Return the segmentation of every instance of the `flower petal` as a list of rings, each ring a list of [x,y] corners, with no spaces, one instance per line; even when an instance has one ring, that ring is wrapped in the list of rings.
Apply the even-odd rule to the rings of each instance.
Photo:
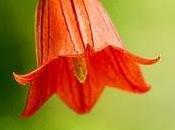
[[[89,45],[94,48],[95,51],[100,51],[106,47],[106,46],[111,45],[115,47],[119,47],[123,48],[123,45],[118,33],[116,32],[112,23],[106,12],[103,8],[101,4],[98,0],[87,0],[89,1],[81,0],[40,0],[37,10],[36,15],[37,13],[36,20],[36,33],[37,47],[38,65],[42,65],[50,61],[53,57],[58,56],[62,56],[75,55],[84,53],[85,50],[88,44]]]
[[[98,52],[94,52],[92,47],[88,46],[84,54],[76,57],[59,57],[42,66],[36,70],[28,74],[24,75],[14,75],[16,80],[21,84],[31,83],[31,86],[29,92],[26,106],[24,111],[22,114],[23,117],[29,116],[36,112],[43,104],[49,97],[55,93],[71,108],[79,114],[83,114],[89,112],[94,105],[97,100],[104,89],[104,87],[108,85],[112,87],[116,87],[125,90],[138,93],[142,93],[148,91],[150,87],[145,81],[143,77],[139,67],[135,56],[120,48],[114,48],[110,46]],[[80,82],[76,77],[74,72],[75,72],[74,64],[73,59],[83,57],[84,57],[86,61],[87,67],[87,74],[86,78],[84,82]],[[146,62],[152,63],[156,60],[150,60],[141,58],[143,63],[148,63]]]
[[[15,74],[17,73],[13,72],[13,75],[15,79],[18,83],[22,85],[26,85],[32,81],[38,76],[39,76],[40,72],[43,70],[43,66],[42,66],[37,69],[27,74],[23,75]]]
[[[37,46],[38,60],[38,64],[41,65],[51,60],[52,60],[53,57],[57,56],[61,56],[74,55],[78,53],[83,53],[84,51],[84,44],[82,40],[78,25],[78,21],[74,9],[70,0],[64,1],[66,0],[40,0],[39,3],[36,14],[37,14],[36,19],[36,32]]]
[[[93,57],[92,57],[90,61],[96,66],[95,72],[94,73],[98,71],[96,70],[101,70],[97,73],[101,73],[101,80],[105,81],[105,84],[111,86],[115,87],[129,91],[138,93],[142,93],[148,91],[150,87],[145,81],[142,74],[138,64],[138,59],[138,57],[133,55],[132,55],[126,51],[121,49],[122,48],[114,48],[110,46],[99,52]],[[158,61],[158,59],[154,60],[150,60],[141,58],[139,58],[140,59],[139,61],[143,61],[141,63],[147,64],[154,63]]]
[[[25,108],[22,114],[21,115],[22,117],[26,117],[31,115],[35,113],[48,99],[51,96],[56,92],[56,88],[57,88],[60,75],[61,72],[57,73],[59,72],[56,70],[61,70],[62,67],[63,69],[62,62],[64,58],[60,57],[59,59],[55,59],[50,62],[47,64],[28,74],[24,75],[14,75],[16,80],[21,84],[29,84],[31,85],[29,91],[27,100]]]
[[[124,55],[130,59],[131,59],[136,62],[140,64],[147,65],[151,65],[158,62],[160,60],[160,56],[158,56],[158,57],[153,59],[143,58],[135,55],[123,49],[118,48],[118,52],[119,51],[124,54]]]
[[[60,57],[58,58],[53,60],[47,64],[36,70],[28,74],[24,75],[14,75],[16,80],[21,84],[31,84],[29,91],[26,105],[24,110],[22,114],[21,115],[22,117],[26,117],[31,115],[35,113],[48,99],[48,98],[56,92],[66,104],[79,114],[81,114],[89,112],[95,103],[104,88],[104,86],[103,81],[99,80],[96,80],[96,78],[100,79],[100,75],[98,73],[94,73],[95,69],[91,63],[88,64],[88,74],[85,82],[84,83],[80,83],[77,79],[74,73],[73,66],[73,59],[76,57]]]
[[[64,68],[66,68],[62,70],[62,76],[60,84],[60,87],[58,87],[57,92],[57,93],[65,103],[75,111],[80,114],[83,114],[89,112],[94,105],[104,88],[104,83],[102,80],[98,80],[100,77],[99,73],[94,73],[95,70],[94,65],[92,65],[89,61],[88,63],[88,58],[86,59],[87,61],[88,73],[86,79],[84,83],[80,83],[76,78],[76,77],[73,72],[74,72],[73,69],[72,59],[68,59],[68,60],[64,62]]]
[[[122,48],[123,48],[123,45],[119,35],[117,31],[112,23],[110,18],[107,14],[107,13],[101,4],[99,0],[83,0],[85,4],[85,7],[87,11],[89,18],[90,25],[92,30],[92,34],[94,43],[94,49],[95,51],[99,51],[110,45],[115,47]]]

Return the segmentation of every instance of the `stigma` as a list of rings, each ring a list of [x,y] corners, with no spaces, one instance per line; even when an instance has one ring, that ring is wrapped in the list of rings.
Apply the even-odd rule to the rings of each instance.
[[[84,83],[86,79],[87,75],[87,66],[86,61],[84,57],[79,57],[81,58],[77,58],[73,59],[74,68],[74,72],[75,76],[80,83]]]

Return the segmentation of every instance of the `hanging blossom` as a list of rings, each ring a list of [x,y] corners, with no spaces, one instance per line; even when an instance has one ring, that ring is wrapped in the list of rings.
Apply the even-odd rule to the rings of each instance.
[[[23,85],[30,84],[30,86],[26,106],[22,114],[23,117],[27,117],[32,115],[54,94],[58,95],[65,103],[77,113],[82,114],[89,112],[96,102],[102,92],[106,86],[117,88],[131,92],[138,93],[143,93],[149,90],[150,86],[145,81],[139,68],[139,64],[143,64],[147,65],[155,63],[159,60],[159,57],[155,59],[147,59],[136,56],[127,51],[124,47],[119,35],[116,31],[110,19],[101,4],[99,0],[39,0],[38,7],[36,13],[36,36],[37,58],[38,66],[36,70],[24,75],[18,75],[14,73],[14,77],[18,83]]]

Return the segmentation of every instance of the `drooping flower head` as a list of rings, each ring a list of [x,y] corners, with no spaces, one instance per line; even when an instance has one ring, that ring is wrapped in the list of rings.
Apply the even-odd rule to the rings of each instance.
[[[134,55],[128,52],[124,47],[119,35],[116,31],[110,19],[107,15],[99,0],[39,0],[36,19],[36,41],[38,66],[36,70],[24,75],[20,75],[14,74],[16,81],[22,85],[30,84],[30,87],[28,95],[27,103],[22,116],[26,117],[31,115],[37,111],[48,99],[48,98],[54,94],[58,95],[68,106],[78,113],[82,114],[89,112],[106,86],[108,86],[136,93],[143,93],[149,90],[149,86],[145,81],[139,68],[139,64],[152,64],[158,61],[159,58],[155,59],[145,59]]]

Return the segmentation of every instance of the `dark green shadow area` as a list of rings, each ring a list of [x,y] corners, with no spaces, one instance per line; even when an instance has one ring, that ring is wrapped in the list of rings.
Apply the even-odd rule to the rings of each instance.
[[[21,89],[15,82],[11,73],[15,70],[21,70],[20,65],[22,65],[22,49],[21,45],[22,45],[21,41],[20,36],[16,35],[16,31],[14,26],[13,21],[14,16],[12,16],[13,13],[4,2],[3,4],[0,4],[0,52],[0,100],[0,116],[16,116],[22,107],[21,100],[22,93],[24,93],[24,89]]]
[[[30,33],[31,31],[26,28],[30,28],[33,32],[33,19],[31,19],[32,22],[28,21],[24,21],[24,19],[31,17],[31,13],[33,18],[33,12],[27,13],[27,8],[20,6],[23,4],[19,3],[15,3],[14,1],[9,0],[5,1],[0,1],[0,130],[7,130],[14,129],[12,130],[22,129],[27,130],[25,129],[30,129],[31,126],[35,124],[35,120],[33,119],[23,119],[19,118],[19,116],[22,111],[24,107],[27,94],[28,87],[26,85],[25,87],[18,84],[14,79],[12,74],[14,71],[18,73],[23,73],[30,69],[28,68],[33,68],[34,64],[34,55],[32,51],[30,56],[28,56],[27,50],[32,50],[34,45],[33,41],[34,38],[32,33],[28,36],[33,40],[28,40],[29,39],[23,37],[26,37],[27,33]],[[29,49],[26,47],[30,42],[31,46]],[[26,12],[22,12],[23,8],[25,10],[26,8]],[[23,14],[25,17],[20,16]],[[32,60],[33,58],[33,62],[29,62]],[[27,62],[28,64],[25,63]]]

